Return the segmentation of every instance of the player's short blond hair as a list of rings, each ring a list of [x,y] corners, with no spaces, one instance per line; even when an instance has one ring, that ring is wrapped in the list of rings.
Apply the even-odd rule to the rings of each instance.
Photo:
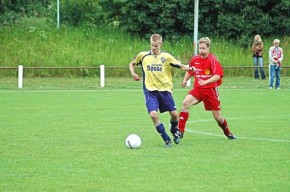
[[[208,48],[209,46],[210,48],[211,40],[207,37],[203,37],[198,40],[198,44],[206,44]]]
[[[162,36],[158,34],[153,34],[152,36],[151,34],[150,41],[151,42],[161,41],[160,42],[162,45]]]

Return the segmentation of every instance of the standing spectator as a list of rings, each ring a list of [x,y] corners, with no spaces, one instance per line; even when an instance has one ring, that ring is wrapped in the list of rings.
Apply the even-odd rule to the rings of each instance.
[[[223,73],[222,66],[214,55],[210,53],[210,47],[211,41],[208,37],[200,38],[198,42],[199,50],[199,54],[192,57],[188,65],[195,70],[186,72],[182,83],[182,87],[185,87],[188,80],[193,76],[195,80],[193,88],[191,91],[190,90],[184,99],[182,104],[182,108],[179,115],[179,119],[178,126],[181,133],[180,138],[183,138],[183,134],[185,130],[186,123],[189,117],[189,111],[190,107],[196,105],[201,102],[203,102],[205,110],[211,111],[215,120],[220,128],[222,129],[224,134],[228,139],[232,140],[237,138],[231,133],[226,120],[223,116],[222,117],[220,104],[219,95],[217,88],[222,82]]]
[[[261,35],[255,35],[254,40],[252,46],[253,55],[254,71],[254,75],[255,79],[259,79],[259,71],[258,71],[260,68],[261,78],[261,79],[265,79],[266,77],[264,72],[263,63],[263,42],[260,36]]]
[[[276,78],[275,83],[275,87],[276,89],[280,89],[280,80],[281,68],[283,57],[283,50],[280,46],[279,48],[280,41],[279,39],[275,39],[273,42],[273,46],[270,47],[269,52],[269,78],[270,76],[269,83],[269,89],[272,89],[273,87],[275,77]]]
[[[160,120],[158,113],[158,109],[161,113],[165,112],[169,112],[170,116],[170,120],[171,126],[170,130],[173,136],[173,140],[177,145],[179,142],[179,137],[180,133],[177,126],[178,122],[178,114],[176,109],[174,100],[172,94],[173,89],[173,85],[172,78],[173,80],[172,68],[175,67],[185,71],[192,70],[187,65],[183,65],[170,54],[161,50],[162,44],[162,37],[158,34],[153,34],[150,39],[151,50],[147,51],[142,51],[130,62],[129,67],[132,76],[135,81],[141,80],[139,76],[135,71],[135,65],[140,64],[142,69],[143,75],[143,91],[147,109],[157,131],[160,135],[165,143],[166,148],[171,146],[171,140],[166,132],[164,124]]]

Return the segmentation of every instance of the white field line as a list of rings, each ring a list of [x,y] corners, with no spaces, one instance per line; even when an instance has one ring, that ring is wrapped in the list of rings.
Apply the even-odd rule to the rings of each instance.
[[[100,88],[82,89],[22,89],[21,92],[142,92],[143,94],[142,86],[140,83],[140,88],[125,89],[117,88],[116,89],[112,88],[113,89]],[[230,91],[239,91],[250,90],[254,90],[256,91],[258,89],[224,89],[220,88],[219,90]],[[186,93],[191,89],[175,88],[173,92],[182,92]],[[12,90],[8,89],[4,89],[0,91],[3,92],[19,92],[19,89],[14,89]],[[280,91],[290,91],[290,89],[284,89]],[[265,90],[268,90],[268,88],[265,88]],[[261,90],[263,90],[262,88]]]
[[[262,141],[271,142],[279,142],[290,143],[290,140],[273,139],[265,138],[257,138],[245,137],[241,137],[237,136],[237,139],[252,140]],[[186,129],[186,132],[198,134],[203,135],[205,135],[217,137],[225,137],[224,135],[214,134],[215,133],[204,132],[192,130]]]
[[[287,117],[290,117],[290,115],[281,115],[277,116],[274,117],[273,115],[272,117],[266,116],[259,116],[243,117],[235,117],[229,118],[231,117],[226,117],[227,120],[245,119],[275,119]],[[209,119],[203,119],[190,121],[186,122],[189,124],[199,122],[203,122],[216,121],[213,118],[213,117]]]
[[[253,140],[261,141],[272,142],[279,142],[290,143],[290,140],[277,139],[261,138],[243,137],[241,137],[237,136],[238,139]],[[211,133],[209,132],[205,132],[193,130],[186,128],[186,132],[199,134],[201,135],[205,135],[217,137],[225,137],[224,135]],[[263,116],[256,116],[254,117],[244,117],[228,118],[225,119],[251,119],[264,118],[268,118],[269,120],[269,117]],[[190,123],[201,122],[214,121],[214,119],[212,118],[210,119],[204,119],[192,121],[188,121],[189,125]],[[283,117],[290,117],[290,115],[281,115],[278,117],[273,117],[271,118],[275,119]]]

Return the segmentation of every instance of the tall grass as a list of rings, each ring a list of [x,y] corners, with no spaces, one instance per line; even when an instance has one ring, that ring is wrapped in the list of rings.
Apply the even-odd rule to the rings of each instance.
[[[101,64],[108,66],[126,66],[132,58],[140,51],[150,49],[148,39],[143,39],[118,30],[118,29],[101,26],[94,27],[88,26],[77,28],[69,27],[62,25],[59,31],[56,26],[51,24],[45,19],[28,18],[22,24],[0,28],[0,50],[0,65],[12,67],[21,64],[25,66],[97,66]],[[250,48],[244,49],[236,43],[223,38],[215,37],[211,37],[212,41],[212,52],[216,54],[224,66],[252,66],[251,52]],[[171,53],[178,58],[184,63],[187,63],[193,52],[193,44],[191,34],[177,41],[165,40],[163,49]],[[285,56],[284,62],[285,66],[289,64],[289,60],[287,56],[290,55],[289,45],[290,37],[274,37],[270,39],[264,39],[265,43],[265,65],[268,63],[267,58],[267,50],[270,46],[273,38],[281,38],[281,47],[283,47]]]
[[[127,64],[131,58],[140,48],[145,42],[136,38],[131,39],[131,38],[128,34],[116,31],[112,29],[102,27],[98,28],[85,27],[81,28],[75,28],[63,26],[58,30],[52,26],[48,27],[43,26],[43,21],[36,21],[38,25],[13,26],[0,29],[1,46],[0,61],[1,66],[16,66],[20,64],[27,66],[93,66],[102,64],[114,66],[119,66],[125,63]]]

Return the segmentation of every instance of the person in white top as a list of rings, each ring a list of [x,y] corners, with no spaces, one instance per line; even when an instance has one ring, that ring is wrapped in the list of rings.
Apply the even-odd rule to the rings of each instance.
[[[280,41],[279,39],[275,39],[273,42],[273,46],[270,47],[269,52],[269,89],[272,89],[274,84],[274,79],[275,81],[275,87],[276,89],[280,89],[280,83],[281,69],[283,57],[283,50],[280,46],[279,48]],[[276,77],[276,81],[275,79]]]

